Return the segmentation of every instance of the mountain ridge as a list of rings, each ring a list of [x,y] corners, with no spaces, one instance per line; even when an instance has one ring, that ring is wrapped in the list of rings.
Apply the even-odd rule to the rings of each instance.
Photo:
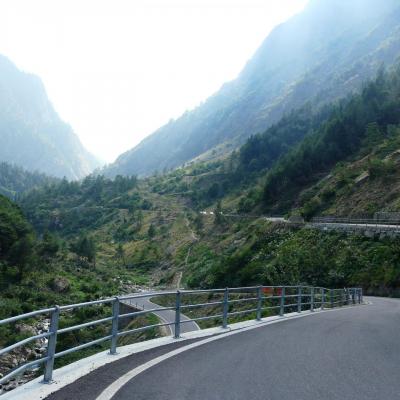
[[[0,55],[0,161],[15,164],[31,171],[40,171],[58,177],[66,177],[70,179],[80,179],[101,165],[96,158],[85,149],[77,136],[69,125],[60,119],[49,99],[42,81],[35,75],[21,71],[5,56]]]
[[[390,65],[395,62],[400,48],[400,6],[393,0],[380,2],[376,0],[343,2],[339,0],[324,2],[313,0],[305,10],[274,29],[246,65],[236,80],[224,84],[221,89],[192,111],[186,111],[178,120],[171,121],[146,138],[138,145],[122,155],[103,171],[108,176],[119,174],[146,176],[154,172],[177,167],[226,142],[234,142],[236,147],[241,144],[251,135],[264,131],[285,114],[309,101],[321,105],[359,89],[363,82],[374,76],[382,62]],[[354,15],[354,10],[358,10],[362,4],[364,11],[362,15]],[[322,21],[315,17],[321,13],[321,7],[326,13]],[[337,15],[331,15],[333,7],[339,8]]]

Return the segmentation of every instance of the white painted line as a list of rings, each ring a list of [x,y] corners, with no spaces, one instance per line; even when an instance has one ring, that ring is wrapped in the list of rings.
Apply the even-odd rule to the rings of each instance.
[[[170,321],[172,322],[169,321],[164,317],[158,314],[158,312],[161,311],[163,311],[163,309],[162,306],[159,310],[159,311],[154,311],[153,314],[154,314],[159,318],[166,323],[170,323],[174,324],[174,322]],[[187,321],[191,319],[185,315],[181,313],[181,321]],[[197,321],[192,321],[192,322],[197,328],[197,330],[201,330],[200,326],[195,322]],[[170,329],[170,334],[173,335],[172,325],[168,325],[169,331]],[[154,303],[152,303],[149,299],[148,302],[149,303],[155,306],[160,307],[158,304]],[[164,311],[168,311],[166,310],[164,310]]]

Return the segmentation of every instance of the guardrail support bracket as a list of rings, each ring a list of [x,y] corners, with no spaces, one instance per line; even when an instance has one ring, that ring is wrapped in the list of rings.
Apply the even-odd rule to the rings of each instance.
[[[59,306],[55,306],[54,312],[52,310],[49,330],[52,336],[49,336],[47,348],[47,355],[48,359],[45,365],[45,369],[43,383],[49,384],[52,383],[53,370],[54,366],[54,362],[55,358],[54,357],[56,349],[57,338],[57,334],[59,321],[60,310]]]

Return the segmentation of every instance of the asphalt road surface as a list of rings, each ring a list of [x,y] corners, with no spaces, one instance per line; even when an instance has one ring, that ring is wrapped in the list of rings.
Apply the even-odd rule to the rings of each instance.
[[[312,400],[359,400],[400,399],[400,300],[370,298],[373,304],[323,313],[303,318],[294,319],[240,333],[196,347],[165,360],[134,377],[115,394],[112,400],[184,400],[242,400],[246,399],[257,400]]]
[[[173,336],[175,333],[175,328],[173,324],[175,322],[175,310],[163,310],[163,307],[159,305],[152,302],[151,298],[155,294],[149,294],[149,297],[147,297],[136,299],[124,300],[124,303],[133,305],[133,306],[143,310],[160,309],[160,311],[155,311],[154,314],[159,317],[162,323],[173,323],[166,327],[170,332]],[[180,329],[181,333],[199,330],[199,326],[194,322],[182,323]],[[181,313],[180,317],[181,321],[186,321],[190,319],[188,317]]]

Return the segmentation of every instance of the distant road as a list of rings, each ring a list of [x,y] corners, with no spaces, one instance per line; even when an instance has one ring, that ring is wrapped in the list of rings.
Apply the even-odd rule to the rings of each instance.
[[[166,360],[141,373],[131,380],[116,393],[112,400],[126,400],[130,399],[141,400],[205,400],[245,400],[308,400],[312,399],[341,400],[400,399],[400,301],[395,299],[370,298],[372,305],[322,313],[309,317],[290,320],[237,334],[191,349]]]
[[[307,224],[306,227],[312,229],[316,229],[327,232],[331,231],[352,232],[350,233],[357,232],[361,234],[368,235],[382,234],[390,236],[398,236],[400,233],[400,225],[383,224],[365,223],[360,223],[328,222],[313,222]]]
[[[391,231],[400,231],[400,226],[398,225],[389,224],[359,223],[354,223],[332,222],[313,222],[308,225],[325,227],[335,229],[342,229],[340,228],[349,229],[365,229]]]
[[[151,301],[152,297],[154,297],[154,293],[149,293],[149,297],[144,297],[144,298],[124,300],[125,305],[126,303],[143,310],[157,309],[161,310],[153,312],[163,323],[175,323],[175,311],[171,310],[163,310],[163,307]],[[181,333],[199,330],[200,328],[197,323],[193,322],[182,323],[180,329]],[[175,329],[174,325],[165,326],[173,336],[175,333]],[[181,321],[185,321],[191,319],[181,313],[180,317]]]

